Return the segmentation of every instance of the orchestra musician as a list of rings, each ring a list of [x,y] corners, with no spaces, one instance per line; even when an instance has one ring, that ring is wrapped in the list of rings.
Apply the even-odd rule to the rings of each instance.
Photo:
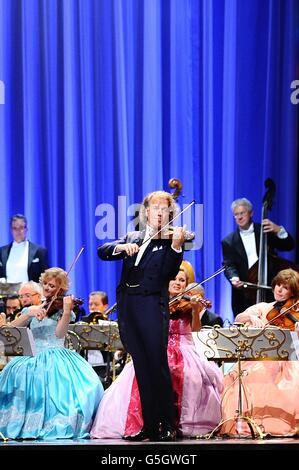
[[[10,283],[17,283],[32,280],[38,283],[41,273],[48,268],[48,251],[46,248],[27,240],[28,225],[26,217],[21,214],[16,214],[11,217],[10,222],[11,231],[14,241],[7,245],[0,247],[0,278],[5,280]]]
[[[200,331],[201,327],[208,326],[212,327],[216,325],[223,327],[223,320],[220,316],[215,314],[214,312],[210,311],[207,305],[203,305],[200,311],[198,316],[194,317],[193,315],[192,324],[192,331]],[[204,300],[205,296],[205,292],[203,286],[199,284],[195,283],[190,283],[192,284],[188,284],[188,289],[191,288],[193,293],[198,293]]]
[[[175,399],[176,421],[176,429],[178,436],[194,436],[204,434],[212,430],[218,423],[220,419],[220,396],[223,385],[222,373],[214,363],[201,359],[194,346],[191,327],[192,318],[198,316],[203,307],[200,299],[201,295],[191,297],[190,301],[177,302],[174,308],[170,306],[169,339],[167,352]],[[131,360],[125,367],[115,382],[106,390],[95,419],[91,433],[92,438],[120,438],[124,435],[135,435],[143,429],[144,424],[137,381],[135,375],[134,364]],[[169,282],[169,293],[170,299],[185,290],[188,282],[188,274],[184,267],[181,267],[175,279]]]
[[[244,281],[249,281],[249,269],[253,267],[258,260],[261,225],[253,222],[253,207],[251,202],[245,198],[233,200],[231,205],[231,209],[237,225],[237,230],[231,233],[222,240],[223,265],[226,267],[225,274],[232,287],[232,308],[234,316],[243,311],[253,303],[244,289]],[[267,218],[262,220],[263,231],[268,234],[268,246],[271,253],[275,250],[286,251],[291,251],[294,247],[294,241],[291,235],[286,231],[284,227],[276,224]]]
[[[12,322],[21,312],[24,307],[28,307],[32,305],[40,305],[41,303],[42,289],[40,285],[33,281],[29,281],[21,284],[18,295],[8,296],[6,300],[6,312],[1,316],[0,325],[8,322]]]
[[[6,299],[5,306],[5,310],[6,322],[10,322],[14,320],[17,313],[20,312],[21,308],[21,304],[18,294],[13,294],[15,295],[9,295]]]
[[[275,436],[285,436],[298,435],[299,415],[298,391],[299,385],[299,361],[242,361],[242,369],[247,371],[242,377],[247,394],[247,400],[243,400],[244,405],[249,407],[243,411],[247,416],[251,416],[258,425],[268,434]],[[299,273],[290,268],[281,271],[273,278],[272,285],[275,302],[262,302],[250,307],[236,316],[236,321],[252,327],[261,328],[274,324],[278,319],[277,315],[283,312],[285,302],[290,301],[294,305],[299,298]],[[223,420],[235,415],[236,405],[238,401],[238,393],[237,368],[236,366],[224,377],[223,410]],[[221,434],[236,434],[235,422],[231,420],[221,426]],[[297,329],[299,317],[299,309],[297,305],[291,315],[295,319],[293,329]],[[242,431],[245,435],[250,433],[248,426],[244,424]],[[284,320],[288,320],[286,313]],[[280,304],[281,311],[277,309]]]
[[[172,218],[176,208],[171,194],[163,191],[155,191],[146,196],[140,209],[139,219],[142,230],[128,233],[125,237],[112,243],[106,243],[98,248],[98,255],[103,260],[123,260],[123,265],[120,283],[117,289],[118,321],[122,343],[133,359],[141,399],[144,424],[143,428],[136,435],[122,436],[130,440],[141,441],[146,439],[168,441],[175,439],[175,413],[173,392],[167,357],[168,327],[169,322],[168,299],[168,282],[176,276],[183,256],[184,228],[180,227],[175,227],[171,238],[165,238],[162,233],[157,234]]]
[[[106,292],[102,291],[94,291],[89,294],[89,315],[82,318],[82,321],[93,324],[98,324],[98,320],[107,320],[108,316],[104,314],[108,307],[108,296]]]
[[[41,285],[33,281],[28,281],[30,282],[23,282],[20,287],[19,290],[19,297],[22,307],[22,308],[27,307],[34,305],[40,305],[41,303],[42,293],[42,289]]]

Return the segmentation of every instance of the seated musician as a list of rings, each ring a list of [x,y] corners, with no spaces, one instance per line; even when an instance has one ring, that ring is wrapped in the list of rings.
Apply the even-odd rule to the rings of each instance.
[[[89,294],[89,315],[85,317],[82,317],[82,321],[93,324],[98,324],[98,320],[107,320],[108,318],[105,312],[108,308],[108,296],[106,292],[102,291],[94,291]]]
[[[243,400],[245,406],[249,406],[244,412],[253,418],[256,423],[268,434],[276,436],[285,436],[298,435],[299,415],[298,391],[299,387],[299,361],[242,361],[242,368],[246,373],[243,378],[248,400]],[[276,316],[283,311],[283,306],[286,302],[292,305],[299,299],[299,273],[291,269],[286,269],[279,272],[272,281],[272,285],[275,301],[270,303],[262,302],[247,308],[244,312],[237,315],[236,321],[252,327],[262,328],[274,324],[280,325],[292,329],[296,329],[296,324],[285,315]],[[237,366],[225,376],[224,385],[223,420],[234,416],[238,399],[238,393]],[[221,434],[236,434],[235,422],[232,420],[222,426]],[[291,315],[295,320],[299,318],[299,307],[295,305]],[[245,423],[242,427],[242,435],[250,432],[248,427]],[[278,323],[284,319],[285,323]],[[252,414],[250,408],[252,404]]]
[[[191,329],[192,317],[198,314],[202,307],[197,298],[192,297],[189,303],[184,301],[183,311],[178,303],[174,308],[170,307],[169,338],[167,352],[174,394],[174,403],[177,415],[176,420],[176,430],[179,436],[196,436],[212,430],[218,423],[220,419],[220,393],[222,389],[222,373],[214,363],[201,359],[195,348]],[[91,436],[95,438],[120,438],[124,436],[127,440],[131,435],[133,441],[143,427],[143,420],[138,386],[136,381],[133,361],[129,361],[118,377],[106,391],[92,428]],[[169,284],[169,294],[170,298],[182,293],[188,284],[188,273],[182,266],[176,277]],[[155,440],[160,440],[158,435]]]
[[[17,313],[20,312],[21,308],[21,303],[18,295],[9,295],[6,300],[5,304],[5,308],[6,322],[10,322],[14,320]]]
[[[41,303],[42,293],[42,289],[41,285],[33,281],[28,281],[30,282],[23,282],[20,287],[19,292],[19,297],[21,304],[22,308],[27,307],[29,307],[33,305],[40,305]]]
[[[107,320],[108,316],[104,314],[108,307],[108,296],[106,292],[102,291],[94,291],[89,294],[89,315],[81,318],[81,320],[90,324],[98,324],[98,320]],[[107,352],[98,350],[88,350],[87,360],[92,366],[96,372],[100,377],[105,385],[105,378],[106,370],[102,368],[104,364],[106,367]]]
[[[212,327],[216,325],[223,327],[223,319],[218,315],[212,312],[208,309],[208,305],[203,304],[197,316],[193,316],[192,323],[192,331],[198,331],[204,326],[210,326]],[[192,288],[192,293],[198,293],[204,300],[205,296],[205,292],[203,286],[196,283],[188,284],[188,289]],[[193,285],[197,286],[193,288]]]

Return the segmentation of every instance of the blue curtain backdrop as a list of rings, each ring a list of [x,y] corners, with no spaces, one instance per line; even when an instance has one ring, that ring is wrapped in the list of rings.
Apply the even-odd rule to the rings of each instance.
[[[140,201],[147,192],[158,189],[168,189],[168,178],[175,177],[182,179],[184,196],[179,201],[181,205],[194,199],[203,206],[203,226],[189,227],[203,233],[203,247],[186,255],[196,269],[197,280],[203,279],[221,266],[221,239],[235,228],[229,206],[234,198],[245,196],[254,202],[256,220],[260,219],[264,180],[270,176],[277,182],[277,195],[271,218],[296,234],[296,116],[299,109],[290,102],[291,84],[295,77],[297,0],[0,0],[0,82],[5,91],[5,103],[0,105],[0,245],[11,241],[8,222],[13,213],[22,212],[29,218],[29,239],[48,247],[51,265],[68,269],[76,253],[84,244],[85,250],[71,274],[72,292],[87,299],[89,290],[107,290],[112,305],[120,268],[119,264],[100,262],[95,250],[101,242],[95,234],[106,230],[110,239],[124,231],[134,212],[126,213],[129,206]],[[229,284],[222,275],[206,285],[207,297],[214,301],[214,309],[225,318],[231,318]],[[116,218],[104,218],[113,206]]]

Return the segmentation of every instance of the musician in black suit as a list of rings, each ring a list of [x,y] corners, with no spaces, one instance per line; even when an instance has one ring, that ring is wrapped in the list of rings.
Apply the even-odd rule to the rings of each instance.
[[[175,439],[175,413],[173,392],[167,357],[168,329],[169,323],[168,292],[169,281],[175,277],[179,270],[183,255],[182,246],[184,242],[184,228],[176,227],[172,240],[154,234],[170,220],[175,208],[172,196],[163,191],[156,191],[146,196],[140,210],[140,223],[145,226],[143,230],[128,233],[123,239],[98,247],[98,255],[103,260],[112,260],[123,259],[123,265],[120,283],[117,289],[118,317],[120,333],[123,344],[132,357],[136,375],[141,401],[144,426],[138,434],[124,437],[129,440],[136,441],[141,441],[146,439],[168,441]]]
[[[198,308],[198,317],[193,315],[192,324],[192,331],[198,331],[204,326],[210,326],[212,327],[216,325],[223,327],[223,319],[219,316],[207,309],[207,307],[203,304],[201,308]],[[204,301],[205,298],[205,292],[203,286],[194,282],[188,284],[188,289],[192,289],[192,295],[199,293]],[[200,301],[199,304],[200,306]]]
[[[11,217],[10,224],[13,238],[13,242],[7,245],[0,247],[0,278],[5,278],[7,282],[16,283],[32,280],[39,283],[39,278],[42,272],[48,268],[48,256],[47,249],[31,242],[26,239],[28,229],[26,217],[21,214],[17,214]]]
[[[247,308],[252,305],[252,301],[246,296],[246,292],[243,287],[245,281],[249,281],[248,276],[248,272],[258,261],[260,235],[261,231],[261,224],[254,223],[252,219],[253,215],[253,207],[250,201],[245,198],[234,200],[231,207],[236,223],[238,226],[237,230],[231,233],[222,240],[223,265],[226,267],[225,274],[232,286],[232,309],[235,316]],[[291,235],[287,232],[283,226],[279,226],[268,219],[263,219],[262,224],[264,233],[268,234],[268,241],[269,253],[274,253],[274,250],[285,251],[291,251],[294,247],[294,241]]]

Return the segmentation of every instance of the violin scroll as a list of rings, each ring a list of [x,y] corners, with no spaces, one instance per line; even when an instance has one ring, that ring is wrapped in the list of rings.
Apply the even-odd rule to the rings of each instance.
[[[182,184],[180,180],[176,178],[171,178],[168,183],[168,185],[171,189],[175,189],[174,193],[172,193],[172,196],[174,200],[177,200],[180,195],[182,191]]]

